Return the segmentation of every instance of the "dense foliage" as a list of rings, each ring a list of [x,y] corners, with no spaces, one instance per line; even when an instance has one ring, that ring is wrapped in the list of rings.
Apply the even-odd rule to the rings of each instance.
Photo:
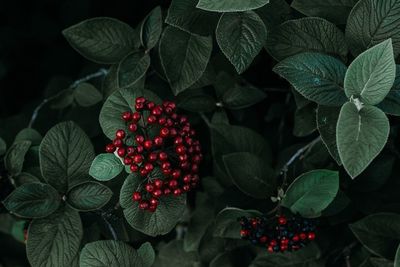
[[[136,25],[130,25],[116,18],[104,17],[90,18],[67,28],[61,33],[73,49],[87,60],[95,63],[96,69],[73,81],[55,78],[49,82],[42,101],[28,106],[29,121],[25,123],[17,117],[2,119],[0,126],[0,174],[2,205],[0,216],[0,230],[7,237],[0,239],[3,246],[16,241],[22,243],[30,266],[136,266],[140,267],[205,266],[217,267],[306,266],[400,266],[400,211],[399,152],[400,70],[395,61],[400,53],[400,0],[258,0],[248,1],[226,0],[172,0],[168,8],[157,6]],[[24,259],[0,259],[0,266],[24,266]]]

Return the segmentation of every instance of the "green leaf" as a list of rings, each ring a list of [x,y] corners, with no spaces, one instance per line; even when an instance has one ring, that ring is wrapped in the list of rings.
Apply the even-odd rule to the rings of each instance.
[[[338,172],[327,170],[314,170],[303,174],[294,180],[290,185],[286,191],[282,203],[283,206],[288,208],[294,213],[299,213],[304,217],[315,217],[320,216],[321,212],[334,200],[339,188],[339,177]]]
[[[110,180],[114,178],[119,174],[120,174],[124,167],[121,161],[115,154],[109,153],[104,153],[96,156],[91,165],[89,172],[90,175],[97,180],[102,181],[106,181]]]
[[[155,262],[153,266],[162,267],[174,267],[178,266],[183,267],[197,267],[200,265],[196,265],[197,257],[198,259],[197,253],[193,252],[186,253],[183,249],[183,240],[174,239],[173,240],[161,247],[158,254]]]
[[[103,106],[100,112],[99,120],[101,128],[106,136],[111,140],[115,139],[115,134],[117,130],[122,129],[128,131],[126,123],[121,119],[121,113],[128,111],[135,112],[135,107],[134,103],[136,97],[143,96],[152,101],[158,103],[162,101],[155,94],[150,91],[144,90],[135,90],[121,89],[115,91],[112,95],[108,97]]]
[[[197,3],[197,8],[202,9],[207,11],[222,12],[227,12],[246,11],[256,9],[261,7],[269,3],[269,0],[259,0],[247,1],[225,0],[199,0],[198,5]]]
[[[394,263],[394,267],[400,267],[400,245],[399,245],[396,252]]]
[[[212,38],[194,35],[171,26],[167,26],[162,35],[160,42],[159,52],[163,69],[174,94],[176,95],[188,88],[200,79],[206,68],[212,51]]]
[[[5,167],[8,172],[13,175],[16,175],[22,172],[25,156],[31,146],[31,141],[18,141],[13,144],[9,149],[5,155],[4,160]]]
[[[26,248],[28,259],[32,267],[51,266],[70,266],[79,251],[83,233],[81,220],[78,212],[71,209],[66,208],[60,210],[48,217],[41,219],[36,219],[31,222],[28,231],[28,237]]]
[[[224,238],[241,239],[240,234],[241,226],[238,220],[241,217],[253,217],[262,216],[261,212],[254,210],[244,210],[236,208],[226,208],[221,211],[217,215],[213,234],[214,236]]]
[[[369,49],[358,56],[350,65],[346,74],[344,84],[347,97],[359,98],[362,103],[371,105],[375,105],[381,102],[389,92],[394,82],[396,73],[396,67],[393,55],[392,39],[389,39]]]
[[[123,88],[132,86],[138,82],[146,73],[150,65],[150,57],[147,53],[141,52],[136,52],[131,54],[130,54],[123,59],[119,64],[117,72],[118,78],[118,87]]]
[[[178,107],[192,112],[209,112],[213,111],[216,107],[216,103],[214,98],[211,96],[207,94],[200,92],[193,92],[198,90],[187,90],[178,96],[178,102],[177,100]]]
[[[216,31],[216,39],[220,48],[224,54],[234,66],[239,74],[245,71],[249,66],[253,60],[261,50],[267,39],[267,31],[263,22],[255,12],[251,11],[239,13],[224,13],[220,19]]]
[[[337,122],[339,117],[340,109],[339,107],[328,107],[319,105],[317,111],[317,127],[321,137],[321,139],[326,147],[327,147],[328,151],[332,157],[337,163],[338,165],[342,165],[340,158],[337,146],[336,137],[336,130]]]
[[[237,109],[241,109],[249,107],[264,100],[267,96],[263,91],[253,86],[244,86],[246,87],[239,86],[235,86],[229,90],[223,95],[222,99],[224,107],[235,110]]]
[[[350,14],[347,22],[346,33],[347,42],[353,55],[356,56],[369,48],[386,40],[387,39],[392,38],[395,57],[399,56],[400,50],[400,15],[399,11],[400,7],[400,2],[397,0],[387,0],[383,1],[377,0],[361,0],[355,5]]]
[[[72,105],[74,100],[74,90],[70,88],[68,88],[59,92],[51,102],[50,107],[53,109],[63,109],[68,107]]]
[[[255,10],[255,11],[260,17],[263,21],[267,29],[272,29],[278,25],[291,18],[292,18],[292,9],[291,9],[289,4],[285,1],[279,0],[270,0],[270,2],[266,5],[260,8]]]
[[[108,187],[96,182],[89,181],[91,182],[86,182],[75,186],[68,191],[67,196],[67,202],[70,206],[79,211],[89,211],[99,209],[108,203],[111,198],[113,193]]]
[[[350,225],[350,229],[356,237],[363,245],[366,249],[372,253],[383,257],[392,259],[395,255],[397,247],[400,241],[400,215],[392,213],[377,213],[368,216]]]
[[[152,236],[162,235],[166,234],[172,230],[181,218],[185,209],[186,205],[185,195],[177,197],[173,196],[164,196],[159,199],[159,203],[156,211],[152,213],[147,211],[140,210],[138,206],[138,202],[134,202],[132,199],[133,192],[136,191],[141,181],[139,176],[131,174],[125,180],[120,193],[120,203],[127,221],[131,227],[145,234]]]
[[[122,241],[106,240],[102,240],[86,244],[82,250],[79,261],[80,267],[101,267],[118,266],[141,267],[151,267],[154,260],[154,251],[149,243],[145,243],[137,251]]]
[[[60,192],[64,193],[75,185],[87,181],[89,177],[88,172],[94,157],[94,150],[90,140],[83,130],[73,122],[62,122],[50,129],[44,137],[39,149],[40,165],[43,178],[51,185]]]
[[[7,149],[7,145],[4,140],[0,137],[0,156],[4,155]]]
[[[264,250],[264,251],[260,252],[249,266],[250,267],[280,266],[290,267],[301,266],[313,266],[311,265],[307,265],[321,257],[321,252],[318,246],[314,243],[310,243],[310,244],[300,250],[288,253],[274,253],[272,254]]]
[[[294,120],[293,135],[299,137],[303,137],[307,136],[311,134],[315,131],[317,127],[316,122],[316,114],[315,105],[313,104],[308,104],[306,106],[296,110],[294,116]]]
[[[347,68],[341,61],[333,57],[316,53],[302,53],[285,59],[276,65],[273,70],[275,72],[290,82],[296,91],[306,98],[321,105],[332,106],[342,106],[347,100],[343,87],[343,83]]]
[[[160,37],[162,30],[162,23],[163,25],[161,9],[158,5],[157,7],[152,10],[146,17],[141,25],[140,32],[140,37],[142,45],[148,50],[152,49],[157,43]]]
[[[102,94],[92,85],[88,83],[80,83],[77,88],[74,89],[74,98],[77,103],[81,106],[83,107],[87,107],[92,106],[98,103],[103,99]]]
[[[38,218],[45,217],[51,214],[57,210],[60,204],[60,197],[57,191],[51,186],[46,184],[40,183],[28,183],[22,185],[17,188],[5,199],[3,203],[6,208],[11,212],[16,215],[21,217],[34,218]]]
[[[349,14],[353,7],[357,2],[357,0],[339,0],[341,1],[333,0],[294,0],[291,5],[291,7],[304,14],[311,17],[320,17],[332,22],[336,24],[345,24],[347,20]]]
[[[223,161],[228,174],[232,179],[234,184],[242,191],[252,197],[261,199],[271,197],[275,192],[275,174],[273,170],[262,158],[247,152],[240,152],[224,155],[223,157]]]
[[[15,138],[14,143],[16,142],[23,141],[31,141],[31,144],[32,146],[36,146],[40,144],[43,137],[42,136],[39,132],[34,129],[30,128],[25,128],[18,133]]]
[[[341,109],[338,120],[337,127],[337,137],[336,137],[339,154],[344,167],[349,175],[354,178],[364,171],[365,169],[380,152],[385,145],[389,134],[389,122],[385,114],[377,108],[372,106],[364,106],[359,111],[353,103],[347,102]]]
[[[272,31],[267,40],[266,47],[268,51],[275,59],[279,61],[293,55],[305,52],[318,52],[346,59],[348,51],[343,33],[333,24],[321,18],[302,18],[300,19],[287,21],[277,27]]]
[[[196,8],[197,0],[172,0],[172,1],[169,7],[167,16],[165,20],[166,23],[187,32],[204,36],[212,35],[214,32],[219,18],[219,14],[209,12]]]
[[[68,28],[63,31],[64,36],[73,48],[79,52],[83,56],[90,60],[98,63],[111,64],[119,62],[125,56],[138,48],[138,37],[136,32],[127,24],[116,19],[105,17],[99,17],[86,20]]]

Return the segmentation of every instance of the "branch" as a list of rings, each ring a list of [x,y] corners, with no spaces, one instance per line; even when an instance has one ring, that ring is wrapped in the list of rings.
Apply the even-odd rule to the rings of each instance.
[[[68,89],[72,89],[76,88],[79,84],[86,82],[90,80],[98,77],[105,76],[108,72],[109,71],[101,67],[101,69],[94,73],[88,75],[80,79],[75,81],[70,85]],[[41,109],[49,102],[57,98],[60,94],[59,93],[57,94],[52,96],[48,98],[45,98],[34,110],[27,128],[32,128],[32,127],[36,120]]]

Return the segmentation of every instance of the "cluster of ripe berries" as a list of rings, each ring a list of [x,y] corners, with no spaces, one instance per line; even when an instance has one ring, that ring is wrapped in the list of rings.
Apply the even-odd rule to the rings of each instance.
[[[315,239],[316,224],[315,220],[295,216],[291,218],[287,218],[283,215],[269,220],[263,217],[258,217],[250,218],[242,217],[238,219],[242,228],[240,232],[242,239],[248,240],[255,245],[266,247],[268,252],[274,252],[295,251],[307,245],[311,241]]]
[[[164,101],[160,106],[142,97],[135,98],[135,112],[131,112],[127,111],[122,114],[122,119],[127,125],[127,131],[121,130],[116,131],[115,138],[112,143],[106,145],[106,152],[112,153],[116,152],[118,156],[122,158],[125,165],[129,166],[131,172],[138,173],[143,178],[143,182],[140,187],[133,194],[132,199],[138,203],[140,209],[152,212],[156,210],[160,197],[171,194],[177,196],[189,191],[198,185],[199,181],[198,170],[203,157],[200,144],[196,137],[196,132],[191,126],[187,117],[176,113],[176,103],[169,101]]]

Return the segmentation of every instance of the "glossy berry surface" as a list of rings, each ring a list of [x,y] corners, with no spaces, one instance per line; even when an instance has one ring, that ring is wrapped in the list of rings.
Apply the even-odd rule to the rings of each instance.
[[[121,120],[126,124],[126,130],[118,129],[115,134],[115,138],[112,143],[106,146],[106,153],[116,153],[131,172],[136,173],[141,180],[140,187],[133,193],[132,200],[137,203],[139,209],[154,212],[164,196],[169,195],[177,197],[197,187],[200,179],[198,175],[199,165],[203,159],[200,142],[196,139],[196,132],[192,127],[187,117],[176,112],[176,103],[169,101],[165,101],[160,104],[151,101],[142,96],[135,98],[133,105],[137,109],[133,112],[127,110],[121,114]]]

